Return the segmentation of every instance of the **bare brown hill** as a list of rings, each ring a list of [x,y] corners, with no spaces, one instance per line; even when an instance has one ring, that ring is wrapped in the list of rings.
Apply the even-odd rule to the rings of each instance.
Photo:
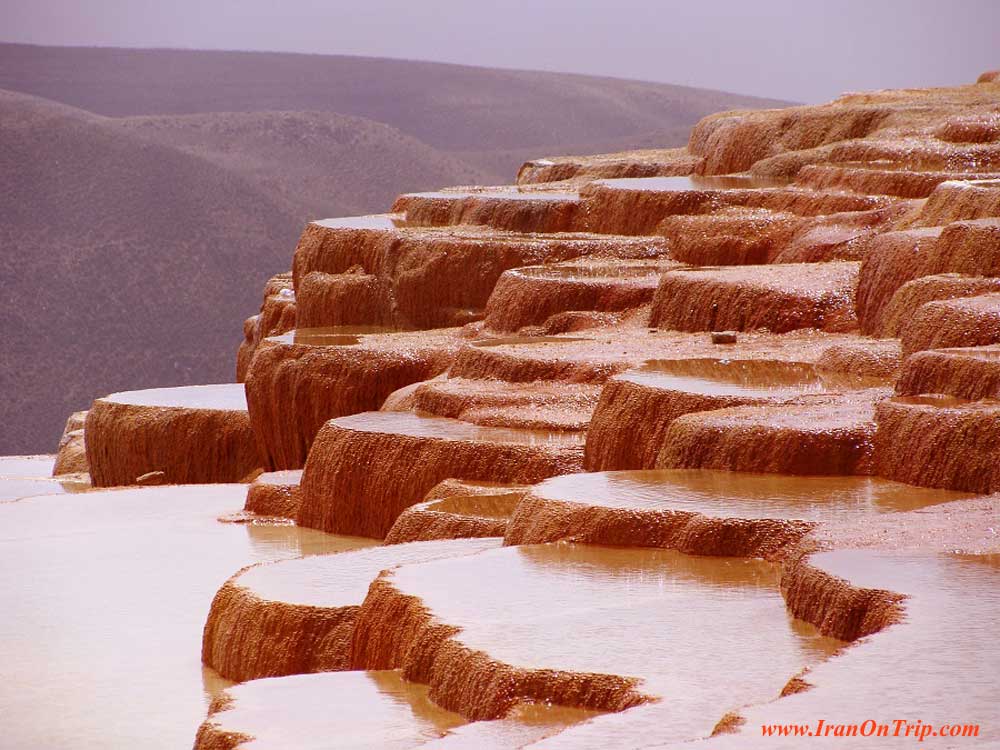
[[[683,144],[692,125],[703,116],[724,109],[784,106],[782,102],[681,86],[598,77],[364,57],[253,52],[55,47],[0,43],[0,88],[26,92],[109,116],[265,111],[323,111],[362,117],[390,125],[441,150],[480,153],[486,158],[501,150],[534,149],[533,157],[549,153],[590,152],[625,139],[668,131],[678,132],[679,141],[655,144],[661,147]],[[505,174],[513,174],[522,159],[521,152],[499,166]]]
[[[372,212],[390,204],[399,193],[455,184],[477,184],[510,179],[510,175],[473,167],[458,157],[441,152],[385,124],[329,112],[217,112],[191,115],[133,117],[116,120],[128,131],[198,156],[242,176],[283,203],[301,220]]]
[[[308,219],[381,211],[399,193],[457,184],[509,182],[524,158],[682,143],[689,127],[706,112],[735,107],[767,105],[771,102],[717,92],[612,79],[367,58],[262,53],[66,48],[0,44],[0,94],[0,314],[7,323],[0,369],[0,454],[53,450],[67,413],[87,407],[93,398],[120,389],[231,380],[233,349],[242,319],[257,308],[261,281],[286,267],[288,253]]]

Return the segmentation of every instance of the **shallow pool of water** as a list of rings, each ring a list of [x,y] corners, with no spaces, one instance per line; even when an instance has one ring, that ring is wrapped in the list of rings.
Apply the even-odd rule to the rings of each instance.
[[[641,677],[641,692],[664,699],[654,705],[660,741],[706,736],[723,713],[746,702],[775,696],[790,677],[804,666],[828,657],[841,643],[818,635],[812,627],[789,618],[778,590],[776,569],[763,561],[688,556],[673,551],[607,548],[562,543],[487,551],[468,558],[404,566],[393,573],[398,590],[418,596],[439,621],[462,628],[456,639],[501,661],[519,667]]]
[[[997,721],[998,681],[1000,654],[995,645],[997,619],[1000,614],[1000,556],[940,556],[860,550],[847,550],[819,554],[812,559],[818,566],[859,586],[884,589],[906,594],[904,621],[872,636],[815,669],[806,678],[815,688],[748,712],[745,734],[710,746],[744,748],[748,737],[759,736],[761,724],[794,723],[816,727],[819,718],[829,725],[860,725],[868,720],[889,726],[890,736],[865,738],[812,737],[807,745],[829,747],[996,747],[1000,740],[1000,725]],[[944,725],[979,725],[979,737],[927,737],[921,744],[912,736],[893,737],[896,719],[931,725],[936,732]],[[767,747],[804,748],[803,740],[773,740]]]
[[[640,367],[624,373],[616,378],[654,388],[706,395],[754,398],[789,397],[802,394],[832,392],[870,387],[883,384],[880,379],[856,377],[844,373],[830,374],[821,373],[812,364],[772,360],[751,360],[694,358],[674,360],[649,360]]]
[[[709,516],[741,518],[782,518],[827,521],[850,518],[858,515],[906,511],[976,496],[969,493],[913,486],[869,476],[798,476],[705,470],[665,469],[659,470],[601,472],[564,475],[546,480],[531,490],[534,496],[546,499],[569,501],[604,507],[643,510],[679,510],[699,512]]]
[[[398,434],[416,437],[446,440],[531,445],[544,444],[583,445],[584,435],[577,432],[555,431],[493,427],[485,427],[454,419],[410,412],[393,411],[363,412],[333,420],[338,427],[359,431]]]
[[[244,387],[242,383],[219,384],[160,388],[114,393],[104,397],[100,400],[116,403],[140,406],[222,410],[233,411],[246,411],[247,407]]]
[[[0,715],[4,716],[0,747],[98,749],[135,747],[172,749],[190,746],[212,694],[229,683],[203,667],[200,658],[202,629],[213,595],[229,576],[247,564],[356,547],[357,541],[292,526],[268,526],[219,523],[216,518],[242,509],[247,485],[161,487],[87,493],[83,495],[30,498],[0,505],[0,681]]]

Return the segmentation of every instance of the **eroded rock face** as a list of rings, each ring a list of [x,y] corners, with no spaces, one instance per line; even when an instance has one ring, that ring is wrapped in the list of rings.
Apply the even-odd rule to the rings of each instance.
[[[243,681],[276,676],[348,669],[355,621],[369,584],[380,572],[403,564],[471,554],[498,546],[499,540],[461,540],[372,547],[369,540],[344,538],[342,552],[250,567],[235,574],[215,595],[203,632],[202,661],[228,679]]]
[[[329,421],[317,437],[302,477],[302,502],[296,523],[334,533],[384,538],[402,511],[419,502],[435,484],[450,477],[510,483],[532,483],[553,475],[582,469],[583,439],[579,434],[504,428],[486,428],[451,419],[396,412],[374,412]]]
[[[981,706],[995,666],[984,630],[974,647],[964,645],[961,616],[986,621],[997,591],[996,576],[939,553],[997,553],[996,514],[998,492],[1000,292],[1000,84],[987,74],[975,86],[848,94],[826,105],[712,115],[696,126],[686,148],[528,161],[513,185],[403,195],[388,214],[311,222],[301,237],[291,271],[267,282],[260,311],[246,322],[237,364],[240,385],[115,394],[94,403],[85,424],[68,424],[56,471],[92,469],[96,485],[246,481],[244,511],[224,518],[262,544],[284,532],[315,535],[299,552],[341,551],[243,568],[218,589],[204,629],[203,661],[228,678],[254,681],[217,700],[196,741],[204,749],[357,735],[363,744],[563,747],[745,745],[759,722],[862,710],[945,709],[956,694]],[[52,487],[52,460],[0,462],[0,508]],[[919,645],[919,681],[899,672],[913,638]],[[940,681],[966,672],[978,680],[971,690],[954,680],[941,700]],[[943,604],[962,615],[928,616]]]
[[[267,340],[261,345],[247,374],[246,392],[251,424],[263,459],[270,469],[302,469],[315,436],[325,423],[332,418],[378,409],[390,394],[401,387],[433,377],[446,369],[454,357],[460,343],[453,331],[389,335],[357,329],[307,329]]]
[[[95,401],[86,418],[86,453],[94,486],[107,487],[133,484],[140,477],[151,472],[163,472],[163,484],[237,482],[261,465],[247,410],[243,386],[239,384],[218,385],[155,389],[114,394]]]

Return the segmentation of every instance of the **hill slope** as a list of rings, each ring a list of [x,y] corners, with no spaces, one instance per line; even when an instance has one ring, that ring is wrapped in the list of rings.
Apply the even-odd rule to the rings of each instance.
[[[702,89],[588,76],[481,68],[448,64],[347,56],[249,52],[48,47],[0,43],[0,88],[22,91],[110,116],[262,111],[324,111],[363,117],[390,125],[437,148],[458,151],[488,151],[608,142],[638,134],[658,132],[675,127],[690,128],[701,116],[724,109],[780,106],[784,103]]]
[[[0,288],[0,313],[8,326],[0,372],[1,454],[52,450],[68,412],[88,406],[94,397],[119,389],[230,380],[242,320],[257,308],[263,280],[284,268],[303,224],[312,218],[383,210],[396,194],[446,185],[509,182],[524,159],[548,154],[676,145],[699,116],[722,108],[769,106],[772,102],[695,89],[588,77],[363,58],[257,53],[61,48],[0,44],[0,85],[20,92],[0,92]]]

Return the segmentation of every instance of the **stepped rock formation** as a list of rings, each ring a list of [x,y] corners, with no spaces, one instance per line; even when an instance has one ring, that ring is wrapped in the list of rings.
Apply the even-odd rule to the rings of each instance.
[[[857,716],[866,705],[899,716],[911,702],[930,723],[955,720],[966,698],[960,675],[973,674],[972,705],[986,717],[997,666],[985,630],[998,595],[1000,464],[1000,80],[988,75],[968,86],[849,94],[827,105],[712,115],[695,126],[686,148],[535,159],[524,164],[515,184],[403,194],[384,214],[312,221],[296,246],[291,271],[268,280],[259,313],[246,321],[236,363],[239,385],[116,394],[94,402],[83,430],[71,419],[58,468],[90,469],[95,485],[247,481],[244,509],[222,519],[252,535],[292,528],[345,552],[302,546],[303,558],[242,568],[219,587],[205,622],[202,660],[224,677],[250,681],[216,700],[196,739],[202,749],[266,743],[294,748],[307,733],[357,735],[370,747],[372,724],[343,710],[371,711],[401,745],[537,747],[744,747],[772,717]],[[51,458],[0,462],[0,493],[36,492],[37,481],[53,483]],[[919,645],[920,676],[902,674],[907,641]],[[975,617],[975,644],[961,637],[964,616]]]
[[[435,484],[450,477],[510,483],[532,483],[557,474],[575,471],[582,467],[583,439],[576,433],[555,433],[513,428],[486,428],[447,418],[421,416],[403,412],[374,412],[331,420],[318,435],[306,465],[301,485],[302,499],[297,524],[335,533],[383,538],[404,509],[419,502]]]
[[[85,431],[87,458],[94,486],[103,487],[134,484],[138,478],[151,472],[163,472],[164,483],[180,484],[189,483],[237,482],[261,465],[256,443],[253,438],[243,387],[237,384],[226,384],[160,389],[115,394],[96,400],[87,414]]]
[[[495,537],[502,537],[506,532],[508,520],[528,490],[527,486],[477,482],[449,479],[438,484],[428,492],[424,501],[405,510],[397,519],[384,540],[385,545],[437,539]]]
[[[239,681],[292,674],[348,669],[354,623],[371,581],[381,572],[403,564],[471,554],[498,546],[498,539],[481,541],[463,540],[428,542],[350,550],[331,555],[318,555],[271,564],[250,567],[240,571],[222,586],[213,600],[204,629],[202,645],[202,660],[226,678]],[[358,549],[370,543],[358,538],[353,545]]]

